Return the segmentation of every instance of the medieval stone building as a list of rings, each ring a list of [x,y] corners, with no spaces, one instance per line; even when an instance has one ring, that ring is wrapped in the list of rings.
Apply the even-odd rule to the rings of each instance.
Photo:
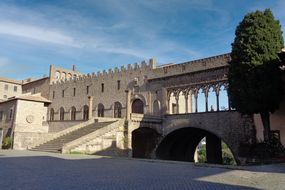
[[[29,149],[60,152],[82,152],[91,154],[124,155],[143,157],[192,161],[196,146],[205,136],[207,140],[207,154],[209,162],[220,163],[222,139],[231,149],[238,163],[245,163],[247,158],[241,153],[242,145],[256,142],[256,138],[262,138],[262,129],[259,117],[245,117],[231,109],[227,95],[227,77],[230,58],[229,53],[203,59],[177,64],[157,65],[155,59],[152,59],[124,67],[111,69],[96,73],[83,74],[77,71],[75,66],[70,70],[51,66],[49,76],[37,80],[21,82],[19,89],[23,92],[0,103],[0,126],[3,130],[5,136],[10,129],[14,140],[13,149]],[[283,102],[279,111],[272,116],[273,120],[272,128],[281,134],[281,142],[285,144],[285,125],[284,113],[285,107]]]

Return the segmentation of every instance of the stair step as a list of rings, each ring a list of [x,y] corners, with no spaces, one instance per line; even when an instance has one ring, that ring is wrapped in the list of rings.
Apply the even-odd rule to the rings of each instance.
[[[52,152],[61,152],[63,145],[75,140],[81,137],[91,133],[95,131],[112,123],[114,122],[102,122],[100,123],[94,123],[84,127],[76,130],[64,135],[57,138],[51,140],[43,144],[37,146],[31,149],[31,150],[35,151]]]

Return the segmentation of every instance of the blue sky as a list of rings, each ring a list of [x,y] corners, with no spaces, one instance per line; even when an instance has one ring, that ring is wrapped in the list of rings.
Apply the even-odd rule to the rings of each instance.
[[[78,1],[72,0],[0,0],[0,7],[0,76],[18,79],[22,79],[30,77],[38,78],[44,74],[48,74],[49,65],[53,64],[70,69],[73,64],[77,65],[78,70],[84,73],[89,73],[137,62],[154,57],[159,64],[172,63],[177,63],[230,52],[236,26],[248,12],[270,8],[275,16],[280,22],[284,32],[285,26],[285,0],[241,0],[237,1],[221,0],[163,0],[159,1],[111,0],[82,0]]]

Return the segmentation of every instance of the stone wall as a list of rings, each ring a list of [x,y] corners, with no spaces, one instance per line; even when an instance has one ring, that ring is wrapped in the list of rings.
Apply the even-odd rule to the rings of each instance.
[[[12,130],[13,126],[15,113],[16,105],[16,101],[14,100],[12,101],[4,102],[0,103],[0,127],[3,131],[3,136],[5,137],[7,135],[11,135]],[[6,134],[8,133],[8,130],[10,130],[10,134]]]
[[[21,84],[17,83],[13,83],[9,82],[1,81],[1,77],[0,79],[0,102],[3,101],[4,101],[11,97],[20,95],[22,92],[22,88]],[[5,85],[8,85],[8,89],[5,89]],[[16,86],[16,92],[14,89]]]
[[[36,142],[43,141],[52,137],[53,135],[53,133],[46,133],[28,132],[15,132],[14,134],[14,138],[13,149],[18,150],[25,150],[31,148],[29,147],[33,147],[38,144]]]
[[[92,116],[97,116],[98,112],[98,106],[100,103],[104,105],[105,111],[104,115],[108,117],[114,117],[114,103],[119,102],[122,106],[122,117],[124,117],[126,112],[126,95],[125,90],[127,89],[131,90],[131,101],[137,98],[142,100],[144,103],[144,113],[149,114],[154,113],[153,106],[154,101],[158,100],[163,106],[165,106],[162,99],[162,83],[154,84],[147,81],[157,78],[178,75],[202,71],[208,69],[223,67],[228,66],[229,56],[230,55],[226,54],[225,55],[217,56],[194,61],[186,62],[181,64],[169,65],[165,65],[160,67],[156,67],[156,62],[152,59],[147,62],[143,62],[139,64],[129,65],[127,68],[123,67],[101,72],[84,75],[71,79],[73,80],[57,81],[51,85],[49,99],[53,101],[48,110],[54,109],[55,113],[55,120],[59,120],[59,109],[63,107],[67,116],[67,121],[70,117],[70,111],[72,107],[75,107],[77,112],[77,119],[82,119],[82,115],[83,106],[85,105],[89,106],[89,101],[88,97],[93,97],[92,112]],[[104,86],[102,91],[102,83]],[[164,107],[160,109],[165,109]]]
[[[15,127],[14,131],[17,132],[33,132],[37,133],[38,132],[47,133],[48,131],[48,125],[46,121],[47,109],[47,108],[43,102],[38,102],[22,100],[17,100],[16,116],[15,121]]]
[[[76,121],[50,121],[48,122],[49,126],[49,131],[47,132],[52,133],[53,133],[61,131],[69,128],[79,124],[85,121],[83,120],[80,120]]]
[[[211,133],[218,137],[228,145],[232,152],[235,157],[239,163],[244,164],[247,158],[245,154],[247,154],[246,152],[242,152],[242,146],[248,144],[255,143],[255,136],[253,126],[253,122],[251,118],[246,117],[242,117],[238,112],[232,111],[227,111],[225,112],[219,112],[197,113],[187,114],[167,115],[163,122],[163,135],[164,137],[176,130],[184,128],[196,128],[204,130]]]
[[[44,77],[46,78],[37,79],[39,80],[34,80],[34,81],[23,84],[22,89],[23,93],[29,93],[34,94],[41,93],[41,97],[42,96],[48,99],[49,97],[49,81],[50,81],[49,77]]]
[[[68,153],[77,152],[89,154],[105,155],[112,156],[127,156],[128,150],[125,146],[124,125],[124,120],[120,120],[102,128],[97,130],[92,133],[78,139],[67,144],[63,147],[63,153]]]

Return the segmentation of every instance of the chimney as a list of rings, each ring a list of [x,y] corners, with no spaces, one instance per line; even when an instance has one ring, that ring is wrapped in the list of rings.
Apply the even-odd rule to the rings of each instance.
[[[76,71],[76,66],[74,64],[72,67],[72,71]]]

